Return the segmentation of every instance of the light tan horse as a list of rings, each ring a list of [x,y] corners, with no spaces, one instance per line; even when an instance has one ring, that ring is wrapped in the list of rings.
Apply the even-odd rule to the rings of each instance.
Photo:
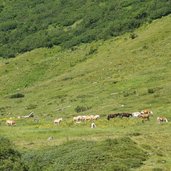
[[[159,124],[165,122],[167,123],[168,121],[169,120],[165,117],[157,117],[157,121]]]
[[[148,114],[142,114],[137,117],[142,118],[142,122],[145,122],[143,121],[148,120],[149,122],[150,118],[149,120],[150,115]]]
[[[153,112],[151,110],[147,109],[143,110],[139,113],[144,114],[151,114],[149,115],[153,116]]]
[[[16,123],[14,120],[7,120],[6,123],[8,126],[13,126],[14,125],[15,127]]]

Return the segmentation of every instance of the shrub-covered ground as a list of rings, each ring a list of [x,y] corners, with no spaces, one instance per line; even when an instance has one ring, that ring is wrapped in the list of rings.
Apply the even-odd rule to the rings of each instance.
[[[69,142],[65,144],[45,150],[29,152],[31,153],[24,155],[24,160],[28,166],[30,170],[56,170],[60,171],[64,170],[67,171],[71,170],[90,171],[106,170],[110,171],[127,170],[141,166],[144,160],[148,159],[148,155],[134,143],[131,139],[127,138],[120,139],[108,139],[104,141],[77,141]]]
[[[98,0],[94,1],[90,0],[69,0],[65,1],[61,0],[38,0],[40,1],[30,0],[25,1],[21,0],[10,1],[12,0],[0,0],[0,57],[13,57],[20,53],[21,53],[42,47],[51,47],[55,45],[60,45],[65,48],[69,48],[79,44],[91,42],[95,40],[106,40],[112,37],[115,37],[129,31],[133,31],[134,30],[145,22],[150,22],[155,19],[165,16],[171,13],[171,0],[161,0],[163,1],[155,0],[117,0],[113,1],[109,0]]]

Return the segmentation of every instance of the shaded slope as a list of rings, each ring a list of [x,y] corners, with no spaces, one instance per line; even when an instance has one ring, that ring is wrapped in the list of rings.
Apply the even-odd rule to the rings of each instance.
[[[25,1],[19,0],[12,1],[6,0],[1,0],[0,11],[0,57],[13,57],[19,53],[21,53],[42,47],[51,47],[54,45],[61,45],[62,47],[69,48],[82,43],[92,42],[94,40],[98,40],[102,39],[106,40],[112,37],[115,37],[129,31],[132,31],[141,25],[145,22],[150,22],[155,19],[167,15],[171,13],[171,0],[165,0],[160,1],[152,0],[143,0],[139,1],[135,0],[117,0],[113,1],[107,0],[99,0],[95,1],[89,0],[69,0],[65,1],[59,0],[51,0],[47,1],[43,0],[38,1],[32,0]]]

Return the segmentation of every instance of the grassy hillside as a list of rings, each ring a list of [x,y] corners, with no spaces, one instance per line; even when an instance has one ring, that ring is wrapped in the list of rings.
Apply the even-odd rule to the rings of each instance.
[[[128,111],[128,112],[140,110],[144,108],[150,108],[159,113],[165,109],[165,114],[169,114],[170,110],[170,51],[170,16],[154,22],[149,26],[145,25],[134,33],[139,36],[135,39],[131,39],[129,33],[116,39],[111,39],[107,41],[100,41],[76,47],[72,50],[61,50],[58,46],[51,49],[38,49],[19,56],[15,59],[1,59],[0,64],[0,73],[1,115],[11,113],[14,115],[20,115],[34,111],[37,115],[70,116],[74,115],[78,112],[75,111],[78,106],[86,110],[85,113],[98,113],[103,114],[114,111]],[[10,98],[10,96],[18,93],[22,93],[26,96],[23,98]]]
[[[155,0],[117,0],[113,1],[107,0],[98,0],[94,1],[90,0],[47,0],[49,1],[41,0],[37,1],[33,0],[29,0],[25,1],[21,0],[17,0],[13,1],[9,0],[0,0],[0,57],[13,57],[20,53],[21,53],[42,47],[52,47],[55,45],[59,45],[65,48],[69,48],[82,43],[86,43],[101,39],[105,40],[122,34],[129,31],[132,31],[137,28],[145,22],[150,22],[155,19],[167,15],[171,13],[171,0],[161,0],[163,1]]]
[[[42,48],[31,51],[12,59],[1,59],[0,62],[0,128],[0,135],[5,136],[10,139],[16,144],[17,148],[22,154],[22,159],[29,162],[34,157],[38,164],[34,161],[31,166],[26,162],[26,167],[29,170],[37,169],[52,170],[58,166],[60,166],[58,170],[64,170],[64,164],[66,164],[65,170],[73,170],[77,169],[84,170],[99,170],[98,165],[93,165],[100,160],[107,164],[103,168],[107,170],[111,170],[116,167],[127,170],[151,171],[160,170],[168,171],[171,167],[170,128],[170,124],[156,124],[156,117],[162,115],[167,117],[170,122],[171,118],[171,87],[171,80],[170,76],[171,70],[171,44],[171,16],[167,16],[159,20],[153,21],[150,25],[146,24],[134,32],[135,38],[129,33],[119,37],[104,41],[100,40],[87,44],[77,46],[69,50],[63,50],[57,46],[50,49]],[[132,112],[141,110],[146,108],[151,109],[154,113],[154,117],[148,122],[143,123],[138,119],[114,119],[107,122],[106,115],[110,113],[123,112]],[[90,129],[90,123],[88,122],[77,125],[72,122],[72,117],[85,114],[101,114],[101,119],[96,122],[97,129]],[[29,114],[32,110],[41,121],[37,124],[33,119],[27,120],[17,120],[17,126],[12,128],[5,126],[5,119],[16,116]],[[53,119],[57,117],[63,117],[63,122],[59,127],[53,125]],[[87,169],[86,161],[93,167]],[[46,140],[51,136],[55,138],[51,141]],[[87,155],[86,151],[90,153],[92,148],[92,155]],[[73,147],[75,143],[78,148],[78,150]],[[128,147],[128,151],[125,152],[125,146]],[[25,96],[17,99],[20,95]],[[124,157],[125,153],[128,159]],[[97,143],[97,147],[93,143]],[[112,151],[108,149],[112,147]],[[113,159],[117,159],[118,163]]]

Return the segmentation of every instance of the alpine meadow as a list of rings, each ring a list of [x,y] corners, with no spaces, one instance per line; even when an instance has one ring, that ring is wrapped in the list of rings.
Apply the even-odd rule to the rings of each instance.
[[[171,49],[171,0],[68,0],[23,0],[0,0],[0,171],[171,171]]]

